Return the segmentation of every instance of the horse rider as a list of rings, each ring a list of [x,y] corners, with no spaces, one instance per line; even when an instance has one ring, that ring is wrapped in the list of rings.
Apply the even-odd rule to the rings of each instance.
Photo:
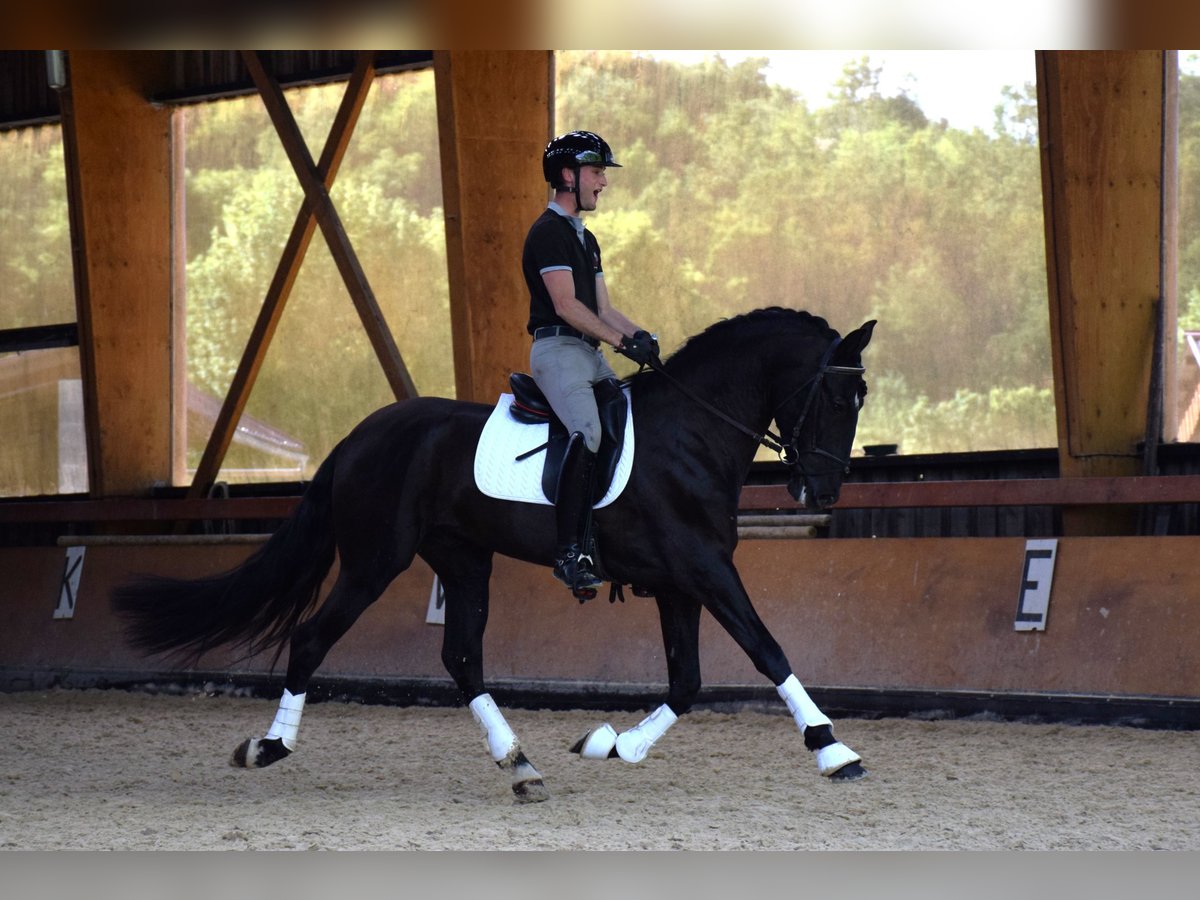
[[[598,241],[582,222],[581,213],[595,210],[599,196],[607,185],[607,169],[619,167],[608,144],[597,134],[587,131],[573,131],[551,139],[543,153],[543,175],[554,191],[554,198],[530,227],[523,248],[522,269],[530,294],[530,315],[526,329],[533,337],[530,354],[531,375],[570,435],[559,479],[556,506],[557,542],[553,574],[581,599],[593,595],[600,582],[585,543],[592,510],[593,474],[602,429],[592,385],[605,379],[617,379],[599,347],[605,343],[642,366],[658,355],[658,341],[612,305],[604,278]]]

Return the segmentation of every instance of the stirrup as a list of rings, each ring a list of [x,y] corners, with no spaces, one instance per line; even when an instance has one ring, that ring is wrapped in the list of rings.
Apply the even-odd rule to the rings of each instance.
[[[555,577],[569,587],[573,596],[577,598],[581,603],[595,598],[598,593],[598,587],[602,582],[589,572],[586,576],[577,576],[575,581],[571,581],[557,569],[554,570]]]
[[[604,582],[592,571],[593,560],[589,555],[580,553],[575,545],[565,551],[555,562],[553,573],[556,578],[571,588],[572,594],[582,602],[592,599],[598,594],[596,588]]]

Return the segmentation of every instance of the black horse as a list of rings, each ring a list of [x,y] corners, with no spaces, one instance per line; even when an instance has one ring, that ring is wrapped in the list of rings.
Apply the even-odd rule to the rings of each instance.
[[[476,445],[492,406],[437,398],[420,398],[388,405],[365,418],[323,461],[294,512],[259,550],[230,572],[196,580],[141,578],[115,589],[112,599],[134,645],[150,653],[170,651],[190,662],[216,646],[231,644],[255,653],[290,645],[285,688],[276,719],[264,737],[245,741],[234,753],[233,765],[263,768],[294,750],[307,685],[328,651],[418,554],[438,574],[446,596],[442,661],[480,724],[492,757],[510,776],[518,800],[542,800],[547,789],[485,688],[482,652],[494,553],[551,567],[556,534],[550,506],[493,499],[480,492],[472,475]],[[832,725],[797,680],[783,651],[756,613],[733,564],[739,494],[760,442],[773,446],[791,469],[789,492],[810,509],[827,509],[837,501],[866,389],[861,358],[876,322],[868,322],[842,338],[820,317],[774,306],[719,322],[687,341],[672,357],[628,379],[637,454],[627,486],[616,500],[594,513],[598,561],[606,580],[654,594],[659,612],[670,684],[665,704],[620,736],[606,724],[583,736],[572,749],[587,758],[617,757],[636,763],[694,701],[701,686],[698,640],[701,609],[713,615],[785,700],[822,775],[845,780],[865,775],[859,756],[833,737]],[[337,554],[340,572],[323,605],[309,616]],[[547,576],[547,589],[570,594]]]

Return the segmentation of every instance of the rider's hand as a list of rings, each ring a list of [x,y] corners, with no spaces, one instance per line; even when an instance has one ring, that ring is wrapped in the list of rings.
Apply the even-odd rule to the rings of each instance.
[[[652,346],[652,353],[654,357],[658,357],[660,354],[660,350],[657,335],[649,333],[643,330],[635,331],[634,338],[643,337],[649,339]]]
[[[625,337],[620,344],[616,347],[616,351],[629,358],[641,366],[648,365],[652,359],[657,359],[657,343],[650,334],[644,331],[638,331],[631,337]]]

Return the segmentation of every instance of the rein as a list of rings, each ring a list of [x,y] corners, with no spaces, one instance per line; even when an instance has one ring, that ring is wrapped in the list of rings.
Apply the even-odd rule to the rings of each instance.
[[[798,447],[799,435],[817,394],[822,380],[826,374],[852,373],[860,374],[865,370],[861,367],[831,366],[829,361],[841,341],[841,337],[835,337],[823,355],[816,372],[779,403],[772,414],[772,419],[779,409],[806,388],[810,390],[802,411],[792,431],[790,442],[785,444],[783,436],[767,429],[762,433],[758,433],[725,413],[698,395],[684,384],[667,372],[661,360],[654,356],[649,363],[649,367],[664,377],[687,397],[718,418],[777,454],[785,465],[796,466],[802,453],[812,453],[833,459],[843,466],[847,466],[849,462],[817,446],[801,451]]]

